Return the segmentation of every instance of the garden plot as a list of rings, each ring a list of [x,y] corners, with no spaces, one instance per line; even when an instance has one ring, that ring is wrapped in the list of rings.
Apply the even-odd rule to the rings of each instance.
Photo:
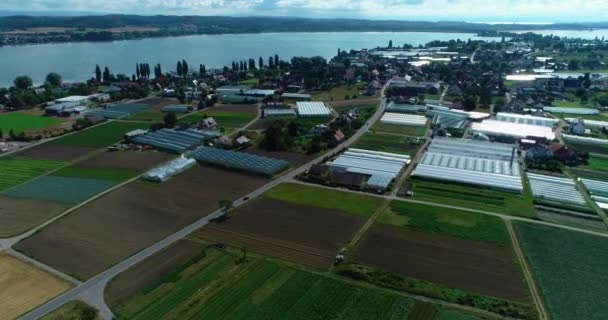
[[[3,193],[11,197],[52,201],[76,204],[88,199],[114,186],[116,182],[112,181],[93,179],[86,179],[70,177],[50,176],[44,176],[5,192]]]
[[[49,172],[62,166],[65,163],[51,160],[39,160],[20,157],[4,157],[0,159],[0,191],[9,189],[9,188],[17,186],[45,173]]]

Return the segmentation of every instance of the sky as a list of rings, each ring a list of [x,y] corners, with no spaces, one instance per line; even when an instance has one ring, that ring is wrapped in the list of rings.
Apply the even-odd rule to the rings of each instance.
[[[242,16],[285,16],[329,18],[395,19],[400,20],[491,22],[534,22],[538,23],[559,22],[600,22],[608,21],[608,0],[602,0],[386,0],[0,0],[0,10],[15,11],[40,11],[51,12],[70,11],[108,13],[120,13],[150,15],[158,14],[169,15],[219,15]]]

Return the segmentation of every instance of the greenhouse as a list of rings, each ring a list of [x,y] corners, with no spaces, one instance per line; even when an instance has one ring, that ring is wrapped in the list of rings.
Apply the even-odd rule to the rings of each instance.
[[[576,184],[572,179],[568,178],[543,175],[529,173],[528,177],[533,196],[537,199],[550,201],[559,203],[575,205],[584,207],[586,206],[586,202],[582,194],[577,189]]]
[[[268,176],[272,176],[286,169],[290,166],[289,162],[282,160],[276,159],[245,153],[207,147],[201,147],[190,153],[188,156],[200,162],[254,173]]]
[[[132,142],[144,145],[152,146],[160,149],[182,153],[189,149],[199,146],[208,141],[218,138],[220,134],[214,131],[203,131],[191,129],[182,131],[171,129],[161,129],[161,130],[149,132],[145,134],[137,136],[131,139]]]
[[[180,157],[162,166],[153,169],[145,173],[142,177],[144,179],[156,182],[164,182],[176,175],[190,168],[196,164],[196,160],[188,158]]]

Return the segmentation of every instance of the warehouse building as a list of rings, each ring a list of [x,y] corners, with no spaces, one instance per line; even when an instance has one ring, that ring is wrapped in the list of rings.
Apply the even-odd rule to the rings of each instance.
[[[453,182],[488,187],[520,193],[523,189],[521,175],[514,145],[464,139],[442,138],[435,138],[417,166],[412,175],[420,178]]]

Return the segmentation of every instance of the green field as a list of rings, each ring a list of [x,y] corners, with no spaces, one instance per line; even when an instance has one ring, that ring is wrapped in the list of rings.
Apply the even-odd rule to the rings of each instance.
[[[422,126],[408,126],[392,124],[386,124],[378,122],[372,126],[372,131],[384,133],[389,133],[402,135],[409,136],[421,136],[419,137],[425,136],[426,131],[426,127]]]
[[[553,104],[555,107],[572,108],[588,108],[589,106],[580,102],[581,101],[554,101]]]
[[[345,96],[348,95],[349,99],[348,100],[352,99],[352,96],[355,95],[359,98],[363,99],[378,98],[379,96],[379,92],[378,90],[374,96],[369,96],[361,95],[359,94],[364,92],[367,86],[367,83],[360,83],[349,86],[345,85],[338,86],[326,91],[320,91],[312,93],[312,101],[323,101],[327,102],[332,101],[338,101],[345,100]]]
[[[524,195],[478,187],[455,184],[412,179],[414,195],[414,199],[419,200],[437,203],[444,203],[456,206],[478,210],[482,210],[518,216],[529,217],[535,217],[536,215],[531,195],[527,193]]]
[[[249,79],[240,81],[240,85],[257,85],[259,83],[259,79],[255,78],[251,78],[253,79]]]
[[[4,157],[0,159],[0,191],[13,187],[26,182],[33,178],[58,168],[65,164],[63,162],[48,160],[39,160],[17,157]]]
[[[6,136],[12,128],[15,134],[19,134],[22,132],[26,132],[37,129],[58,125],[64,122],[64,121],[60,119],[17,112],[14,112],[6,114],[0,114],[0,129]]]
[[[436,319],[437,320],[482,320],[476,316],[464,314],[456,311],[450,310],[441,310]]]
[[[256,114],[252,113],[232,112],[234,113],[226,112],[215,112],[212,110],[201,113],[198,113],[186,116],[180,119],[180,122],[185,123],[197,122],[202,120],[208,117],[213,117],[218,125],[218,129],[224,128],[227,131],[234,131],[240,129],[248,124],[256,118]]]
[[[82,131],[51,141],[51,144],[68,145],[97,148],[106,147],[123,139],[125,133],[137,129],[145,129],[149,127],[149,124],[132,122],[117,122],[113,121],[90,129],[86,129]]]
[[[72,177],[76,178],[93,179],[107,180],[114,181],[126,181],[136,176],[140,173],[138,171],[125,169],[95,168],[84,168],[75,165],[63,168],[53,173],[53,176]]]
[[[236,265],[237,257],[228,253],[209,249],[205,253],[159,279],[125,301],[112,307],[117,319],[245,319],[249,320],[262,319],[338,319],[350,320],[365,319],[407,319],[413,304],[409,299],[375,289],[362,287],[282,265],[274,262],[251,258]]]
[[[381,223],[389,224],[431,233],[457,237],[463,239],[486,242],[503,246],[510,246],[511,242],[508,232],[504,223],[500,218],[471,212],[457,210],[399,201],[393,201],[388,208],[387,207],[378,220]]]
[[[45,316],[40,319],[42,320],[96,320],[101,319],[96,309],[81,301],[77,300],[78,301],[71,301],[67,303]]]
[[[358,148],[377,151],[401,154],[414,156],[416,154],[420,146],[412,143],[414,139],[409,137],[378,133],[372,133],[368,132],[363,135],[352,147]]]
[[[544,299],[551,318],[556,320],[577,319],[593,320],[608,319],[608,285],[608,257],[608,239],[591,235],[545,226],[520,222],[515,222],[516,231]]]
[[[371,197],[345,192],[334,190],[319,188],[297,184],[282,184],[263,194],[264,197],[272,199],[286,201],[298,204],[313,206],[321,208],[341,210],[354,215],[364,217],[370,217],[380,206],[383,200],[381,198]]]
[[[589,157],[588,164],[581,167],[585,169],[604,171],[608,171],[608,158],[606,157],[596,156],[592,155]]]
[[[368,111],[372,111],[376,109],[376,105],[364,105],[362,106],[354,104],[353,105],[343,106],[332,106],[332,107],[337,113],[346,112],[347,112],[353,109],[353,108],[357,108],[359,112]]]

